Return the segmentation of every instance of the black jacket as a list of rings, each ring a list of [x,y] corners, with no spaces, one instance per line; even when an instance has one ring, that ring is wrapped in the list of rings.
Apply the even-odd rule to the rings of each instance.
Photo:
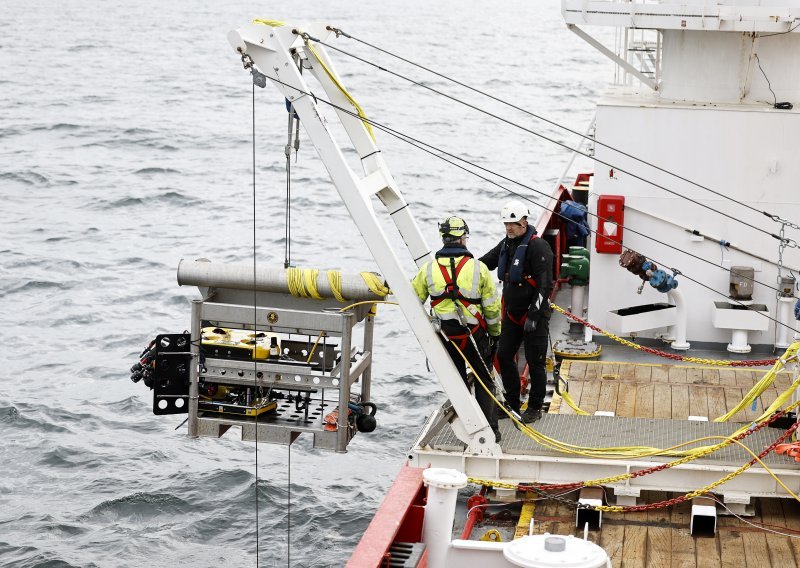
[[[508,281],[508,273],[498,279],[503,283],[503,298],[505,309],[516,319],[523,316],[527,312],[528,317],[537,321],[543,317],[549,318],[551,311],[549,307],[549,298],[554,285],[553,276],[553,253],[549,244],[544,239],[536,237],[530,241],[526,251],[524,276],[532,277],[538,285],[535,287],[526,282],[519,284],[514,284]],[[479,259],[487,265],[490,270],[496,270],[503,245],[508,246],[508,258],[512,259],[523,238],[522,236],[514,239],[504,238],[491,250]],[[541,299],[537,308],[536,301],[541,295]]]

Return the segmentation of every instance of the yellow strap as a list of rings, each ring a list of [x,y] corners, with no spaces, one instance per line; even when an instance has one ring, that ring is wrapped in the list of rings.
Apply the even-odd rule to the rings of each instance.
[[[252,23],[264,25],[275,28],[276,27],[281,27],[286,25],[286,23],[281,21],[264,19],[254,19]]]
[[[374,133],[365,113],[363,109],[353,97],[349,93],[330,69],[325,64],[321,57],[314,48],[311,41],[306,41],[306,45],[319,62],[322,68],[331,80],[340,91],[353,106],[356,110],[357,115],[361,118],[364,125],[373,141],[375,141]]]

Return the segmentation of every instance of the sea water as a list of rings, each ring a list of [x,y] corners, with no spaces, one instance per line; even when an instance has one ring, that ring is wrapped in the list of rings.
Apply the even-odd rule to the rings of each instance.
[[[101,3],[10,0],[0,19],[0,274],[0,565],[13,567],[242,566],[259,566],[343,566],[389,487],[424,420],[444,398],[398,308],[380,307],[375,330],[373,399],[379,407],[376,432],[357,436],[343,455],[314,450],[303,435],[292,447],[263,445],[257,449],[230,434],[220,439],[188,439],[182,416],[155,417],[151,412],[151,391],[129,381],[129,370],[143,346],[156,334],[189,328],[189,301],[198,291],[175,284],[177,261],[204,257],[220,263],[252,262],[254,251],[260,266],[282,267],[285,256],[286,145],[287,115],[283,99],[271,85],[255,91],[255,165],[253,161],[253,93],[249,75],[225,39],[228,31],[258,17],[296,22],[321,21],[583,133],[600,92],[613,75],[612,65],[565,28],[556,1],[308,2],[299,3],[110,1]],[[545,193],[550,193],[570,155],[565,149],[339,53],[330,52],[345,83],[371,119]],[[437,241],[436,220],[453,213],[465,217],[471,229],[470,248],[480,255],[503,236],[498,211],[510,193],[379,131],[376,136],[387,163],[432,247]],[[292,157],[291,262],[299,266],[361,271],[377,269],[302,128],[300,151]],[[578,137],[342,37],[334,45],[542,134],[574,146]],[[410,278],[416,269],[384,211],[380,217]],[[497,181],[541,203],[535,191]]]

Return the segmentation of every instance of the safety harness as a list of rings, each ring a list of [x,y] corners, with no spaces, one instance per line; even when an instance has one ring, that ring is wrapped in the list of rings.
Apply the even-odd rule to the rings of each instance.
[[[455,310],[459,311],[458,303],[462,304],[466,310],[478,320],[477,324],[471,328],[465,324],[466,333],[452,334],[444,330],[449,339],[458,342],[460,349],[464,350],[467,346],[470,335],[474,334],[478,329],[486,329],[487,325],[485,319],[479,310],[469,310],[469,305],[481,305],[481,298],[472,298],[464,296],[461,292],[457,282],[461,270],[472,257],[471,253],[461,250],[462,257],[458,264],[455,263],[455,257],[450,256],[450,271],[437,261],[433,261],[439,268],[446,283],[442,294],[431,296],[431,309],[446,299],[453,301]]]
[[[528,247],[531,242],[538,237],[533,226],[529,225],[525,234],[522,238],[513,255],[510,268],[508,266],[509,256],[508,251],[509,247],[509,243],[508,239],[505,240],[501,249],[498,261],[498,266],[497,270],[498,278],[505,283],[517,284],[518,285],[524,282],[538,290],[538,286],[536,280],[530,275],[524,275],[525,259]],[[515,318],[506,310],[505,301],[503,298],[502,305],[502,313],[506,317],[513,323],[517,325],[524,325],[527,314],[525,314],[519,318]]]

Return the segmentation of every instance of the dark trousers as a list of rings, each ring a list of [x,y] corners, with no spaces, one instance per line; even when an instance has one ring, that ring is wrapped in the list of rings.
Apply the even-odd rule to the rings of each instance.
[[[515,358],[520,346],[524,341],[524,351],[529,370],[530,386],[530,392],[528,404],[528,408],[538,408],[542,406],[546,392],[546,359],[548,344],[548,319],[542,318],[533,333],[524,334],[524,326],[513,322],[505,316],[502,322],[501,334],[497,354],[501,375],[506,392],[505,396],[507,404],[516,412],[520,412],[520,378],[518,366]]]
[[[488,334],[485,330],[479,328],[472,334],[480,352],[476,352],[475,347],[467,336],[466,343],[462,349],[463,339],[453,339],[463,352],[472,367],[489,390],[494,394],[494,380],[487,375],[487,368],[491,370],[491,364],[488,360],[489,348]],[[483,387],[475,381],[474,389],[476,401],[481,409],[493,430],[497,430],[498,422],[495,403]],[[452,343],[448,341],[445,346],[465,384],[469,387],[467,380],[467,365]],[[466,331],[461,327],[452,326],[447,322],[443,322],[443,331],[449,336],[463,335]]]

